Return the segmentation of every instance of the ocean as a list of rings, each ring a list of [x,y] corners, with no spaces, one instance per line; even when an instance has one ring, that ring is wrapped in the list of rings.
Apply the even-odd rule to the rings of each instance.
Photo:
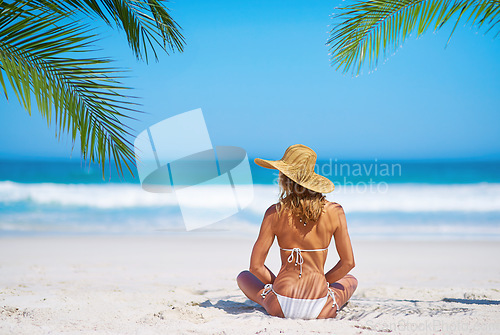
[[[203,232],[216,233],[223,231],[240,234],[256,234],[266,209],[278,199],[277,172],[256,166],[251,159],[253,185],[245,185],[253,189],[253,199],[250,204],[231,217],[197,230],[186,232],[181,211],[175,194],[150,193],[143,190],[137,178],[127,175],[120,177],[115,170],[106,168],[106,176],[103,181],[100,167],[69,161],[28,161],[0,160],[0,236],[80,234],[178,234]],[[473,162],[357,161],[319,160],[315,170],[335,182],[336,190],[327,195],[328,200],[338,202],[344,209],[352,239],[447,240],[500,240],[500,162]],[[226,202],[218,185],[212,185],[210,191],[213,196],[193,200],[191,206],[201,209],[216,210],[225,206]]]

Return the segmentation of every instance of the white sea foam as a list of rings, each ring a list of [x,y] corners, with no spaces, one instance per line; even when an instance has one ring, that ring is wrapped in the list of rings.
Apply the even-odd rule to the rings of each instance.
[[[144,207],[171,206],[176,206],[177,202],[175,198],[172,194],[164,194],[152,193],[143,191],[139,185],[131,184],[62,184],[44,183],[28,184],[6,181],[0,183],[0,203],[8,204],[18,202],[30,202],[36,204],[47,205],[74,206],[106,209],[117,208]]]
[[[144,191],[138,184],[26,184],[6,181],[0,183],[0,233],[64,232],[79,233],[141,233],[186,231],[175,194],[157,194]],[[362,192],[354,186],[339,187],[327,198],[342,205],[348,217],[351,237],[374,239],[381,238],[464,239],[500,239],[500,184],[475,184],[434,185],[426,184],[389,184],[386,192]],[[278,199],[277,185],[253,185],[254,198],[248,207],[238,214],[206,227],[206,229],[255,236],[266,209]],[[213,190],[213,196],[201,198],[193,197],[191,206],[211,210],[225,209],[228,199],[219,195],[219,186],[210,186]]]
[[[340,203],[347,212],[351,213],[362,212],[366,213],[375,212],[500,212],[500,184],[484,183],[472,184],[434,185],[430,184],[389,184],[381,192],[365,190],[361,190],[355,186],[338,187],[335,191],[326,197],[330,200]],[[49,183],[29,184],[2,181],[0,185],[0,206],[24,202],[40,205],[71,206],[104,209],[139,208],[173,206],[178,206],[174,192],[161,194],[146,192],[138,184],[53,184]],[[278,192],[276,185],[251,185],[243,187],[254,187],[254,198],[247,210],[258,215],[262,215],[266,209],[277,200]],[[193,199],[193,206],[203,208],[223,208],[227,203],[227,199],[218,196],[218,186],[209,186],[213,191],[213,197]]]
[[[478,183],[476,184],[448,184],[444,185],[426,184],[388,184],[385,192],[358,192],[355,186],[341,188],[336,192],[328,195],[329,200],[340,202],[346,211],[355,212],[386,212],[391,211],[400,212],[500,212],[500,183]]]

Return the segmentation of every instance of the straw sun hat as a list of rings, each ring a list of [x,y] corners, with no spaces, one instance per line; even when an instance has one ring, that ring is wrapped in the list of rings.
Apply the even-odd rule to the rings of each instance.
[[[321,193],[328,193],[334,191],[334,183],[327,178],[315,173],[314,169],[317,157],[316,153],[310,148],[301,144],[296,144],[287,148],[283,156],[280,160],[268,160],[257,158],[253,161],[258,165],[265,168],[274,169],[278,170],[298,184],[308,189]]]

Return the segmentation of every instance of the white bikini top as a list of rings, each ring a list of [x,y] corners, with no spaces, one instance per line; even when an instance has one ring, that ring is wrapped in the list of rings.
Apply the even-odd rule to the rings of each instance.
[[[280,247],[281,250],[287,251],[291,251],[291,253],[287,260],[289,263],[293,262],[294,258],[295,258],[295,266],[299,265],[300,269],[299,276],[299,278],[301,278],[302,270],[302,265],[304,261],[303,256],[302,258],[301,252],[311,252],[328,250],[328,248],[320,249],[304,249],[296,248],[290,249],[282,248]],[[295,256],[294,255],[295,252]]]

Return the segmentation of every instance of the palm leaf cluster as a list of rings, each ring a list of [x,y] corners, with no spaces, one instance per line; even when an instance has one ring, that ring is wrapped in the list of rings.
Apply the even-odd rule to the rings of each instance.
[[[385,53],[391,50],[395,50],[416,29],[418,37],[430,27],[436,30],[440,29],[446,22],[455,21],[451,36],[459,22],[463,21],[477,27],[487,26],[487,32],[496,30],[494,37],[499,34],[498,25],[500,18],[500,0],[362,0],[341,8],[334,15],[334,19],[338,21],[331,31],[327,43],[329,47],[332,65],[336,65],[336,69],[343,68],[344,73],[350,69],[355,73],[359,73],[364,62],[368,61],[369,67],[375,66],[381,52]]]
[[[170,16],[162,1],[152,0],[106,0],[98,2],[94,0],[65,0],[6,1],[0,0],[0,84],[8,100],[12,90],[19,101],[30,114],[34,108],[34,103],[49,125],[54,122],[56,126],[56,136],[60,137],[61,133],[69,133],[74,144],[79,136],[82,159],[101,164],[103,175],[106,161],[113,159],[118,171],[123,174],[122,163],[133,174],[131,167],[134,161],[133,145],[127,138],[132,129],[123,122],[132,118],[130,114],[139,112],[138,105],[129,93],[130,88],[123,84],[124,71],[111,65],[112,60],[92,57],[93,46],[98,39],[90,25],[98,19],[106,24],[125,31],[129,45],[138,59],[148,60],[148,51],[152,50],[157,59],[155,48],[159,47],[166,52],[183,50],[184,39],[180,32],[180,28]]]

